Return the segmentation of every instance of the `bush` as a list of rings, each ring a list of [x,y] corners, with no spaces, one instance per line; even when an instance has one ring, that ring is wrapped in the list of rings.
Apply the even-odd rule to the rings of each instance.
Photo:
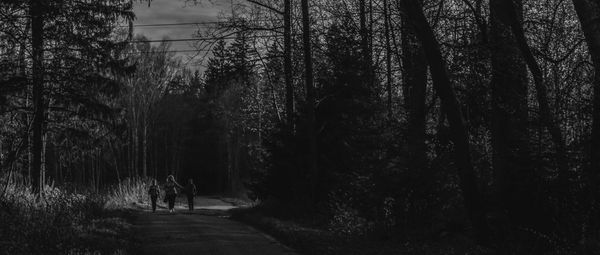
[[[6,186],[6,192],[0,194],[0,244],[0,254],[109,254],[122,252],[122,248],[127,246],[127,241],[119,241],[121,236],[127,235],[131,228],[125,220],[118,218],[105,218],[106,213],[105,206],[107,202],[106,196],[90,193],[78,193],[67,191],[67,189],[50,186],[45,187],[45,193],[41,197],[32,193],[30,188],[18,183],[2,181]]]
[[[111,188],[110,187],[107,197],[106,208],[121,208],[126,207],[132,205],[140,204],[144,204],[148,203],[150,199],[148,193],[148,189],[151,184],[151,179],[145,178],[128,178],[124,180]]]

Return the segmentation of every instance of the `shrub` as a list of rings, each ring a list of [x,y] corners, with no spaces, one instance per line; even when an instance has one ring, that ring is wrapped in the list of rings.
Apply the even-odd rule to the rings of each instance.
[[[151,179],[143,178],[128,178],[109,189],[106,206],[108,208],[121,208],[126,207],[132,205],[149,203],[148,202],[150,198],[147,192],[149,187],[151,184]]]
[[[0,254],[110,254],[127,245],[126,241],[117,241],[130,230],[130,225],[122,219],[110,218],[103,218],[106,212],[105,207],[107,200],[105,196],[88,192],[77,193],[69,191],[65,188],[61,188],[50,186],[45,187],[43,196],[38,196],[32,193],[29,187],[19,183],[3,181],[2,190],[7,190],[0,195],[0,249]]]

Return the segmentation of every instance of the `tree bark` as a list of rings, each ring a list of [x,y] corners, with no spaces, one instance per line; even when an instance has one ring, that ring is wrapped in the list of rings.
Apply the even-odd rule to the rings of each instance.
[[[35,193],[39,193],[41,190],[40,176],[41,177],[43,137],[44,117],[44,104],[43,100],[44,82],[44,67],[43,60],[44,50],[43,46],[44,42],[43,35],[44,29],[43,4],[46,1],[38,0],[32,0],[30,3],[30,11],[32,31],[32,55],[33,59],[32,64],[32,79],[33,85],[32,89],[34,114],[33,119],[32,155],[32,172],[31,174],[32,188]]]
[[[142,167],[142,177],[145,177],[144,178],[148,176],[148,125],[147,120],[143,120],[142,139]]]
[[[565,183],[568,179],[568,159],[565,141],[557,119],[548,102],[547,87],[543,80],[543,76],[542,71],[527,42],[523,28],[519,18],[519,10],[515,5],[510,9],[512,18],[511,27],[521,53],[533,77],[536,90],[537,99],[539,106],[540,116],[547,128],[550,134],[556,149],[556,160],[559,171],[559,175],[558,179],[560,183]]]
[[[405,102],[408,115],[408,136],[407,140],[409,151],[408,165],[410,170],[414,172],[425,169],[427,161],[425,140],[426,108],[427,65],[427,60],[421,43],[415,35],[414,26],[411,25],[409,20],[403,19],[402,42],[401,40],[402,47],[403,77]],[[418,4],[423,4],[420,0]]]
[[[368,87],[372,84],[372,75],[371,68],[372,68],[370,51],[369,42],[369,33],[366,22],[367,22],[366,4],[365,1],[367,0],[359,0],[359,5],[360,27],[361,45],[363,68],[363,86]]]
[[[417,37],[421,41],[430,70],[432,76],[434,88],[441,98],[442,106],[446,110],[454,145],[455,163],[458,171],[459,179],[459,183],[463,196],[466,210],[473,225],[478,237],[485,241],[488,232],[485,220],[485,209],[482,194],[478,188],[477,179],[471,159],[469,139],[467,129],[458,100],[456,96],[447,72],[446,64],[441,52],[439,44],[432,29],[427,20],[421,7],[418,0],[402,0],[401,3],[404,10],[413,25]]]
[[[383,0],[384,10],[384,31],[385,37],[386,59],[386,84],[388,115],[388,120],[392,121],[393,113],[393,108],[392,85],[392,53],[390,37],[390,22],[389,5],[388,0]]]
[[[594,67],[593,94],[593,105],[591,139],[589,153],[590,166],[587,171],[586,178],[588,181],[587,185],[589,189],[587,193],[589,197],[587,200],[590,204],[590,223],[584,235],[589,236],[595,230],[597,235],[598,227],[600,223],[596,216],[599,209],[597,207],[600,194],[600,114],[600,2],[589,0],[573,0],[574,5],[586,40],[589,52],[591,56]]]
[[[528,87],[527,66],[522,54],[516,36],[512,33],[511,24],[515,22],[522,23],[522,16],[523,8],[521,0],[508,1],[502,0],[489,0],[490,8],[492,68],[491,92],[492,98],[492,115],[491,138],[493,150],[492,158],[495,178],[495,185],[498,201],[499,210],[507,213],[508,219],[517,225],[523,227],[532,227],[539,231],[543,224],[543,215],[538,209],[536,195],[536,176],[531,163],[531,152],[529,146],[528,117]]]
[[[573,0],[574,6],[580,21],[594,66],[594,70],[595,74],[593,84],[593,90],[594,94],[593,101],[593,117],[592,132],[590,152],[590,165],[591,165],[589,178],[590,177],[597,182],[600,175],[600,161],[598,160],[600,157],[600,4],[598,1],[582,0]]]
[[[314,202],[316,199],[316,191],[319,178],[318,164],[317,163],[318,158],[316,132],[315,101],[315,91],[313,81],[313,68],[311,44],[310,23],[310,17],[308,0],[302,0],[301,3],[303,31],[303,45],[304,55],[305,75],[306,97],[306,107],[308,120],[307,124],[308,144],[308,161],[311,178],[311,195]]]
[[[286,113],[287,123],[290,133],[294,133],[294,90],[293,86],[292,63],[292,38],[291,34],[292,28],[292,22],[291,18],[292,14],[292,0],[285,0],[284,3],[284,47],[284,68],[285,90],[286,93],[285,98],[285,109]]]

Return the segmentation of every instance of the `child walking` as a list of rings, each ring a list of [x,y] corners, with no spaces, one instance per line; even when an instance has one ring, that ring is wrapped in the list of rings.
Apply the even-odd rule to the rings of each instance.
[[[188,203],[188,207],[190,211],[193,211],[194,207],[194,197],[196,194],[196,187],[194,184],[192,179],[189,179],[189,183],[187,184],[185,188],[185,192],[187,196]]]
[[[175,200],[177,196],[177,188],[183,189],[183,187],[177,183],[172,175],[167,176],[167,181],[164,186],[165,188],[165,194],[166,192],[165,198],[168,202],[169,212],[172,213],[174,212],[174,208]]]
[[[159,197],[160,189],[158,185],[156,180],[153,180],[148,192],[149,195],[151,199],[152,211],[153,212],[157,211],[156,210],[157,202],[158,195]]]

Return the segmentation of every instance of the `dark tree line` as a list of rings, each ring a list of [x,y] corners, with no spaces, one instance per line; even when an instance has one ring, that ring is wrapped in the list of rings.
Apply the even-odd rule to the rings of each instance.
[[[381,221],[381,213],[393,200],[394,222],[408,224],[429,222],[443,214],[460,211],[462,205],[469,224],[482,242],[493,240],[527,240],[532,243],[545,240],[569,246],[583,240],[588,242],[598,236],[596,203],[597,167],[595,143],[597,65],[594,52],[598,10],[596,3],[581,1],[408,1],[266,1],[244,1],[234,7],[236,16],[213,29],[209,34],[225,34],[235,31],[246,31],[257,52],[255,69],[259,78],[254,82],[271,87],[274,80],[277,93],[263,98],[274,102],[265,104],[271,128],[261,129],[265,156],[260,167],[248,163],[249,182],[259,196],[298,203],[333,216],[341,210],[356,210],[358,215],[372,221]]]
[[[509,252],[591,249],[598,238],[600,114],[600,4],[591,0],[560,1],[488,0],[419,0],[293,1],[257,0],[239,1],[231,7],[231,15],[207,31],[197,31],[200,37],[214,37],[214,41],[200,40],[196,47],[210,50],[203,73],[191,71],[170,50],[168,43],[150,44],[125,26],[133,17],[129,1],[109,1],[0,1],[0,14],[0,92],[0,158],[3,174],[29,182],[35,190],[49,180],[102,186],[132,176],[163,178],[168,174],[198,179],[202,192],[222,192],[274,202],[291,209],[290,214],[307,214],[326,225],[341,227],[352,222],[364,229],[384,225],[400,232],[420,231],[434,233],[453,231],[470,233],[481,243]]]
[[[141,176],[163,178],[168,174],[183,173],[182,154],[188,136],[193,140],[191,129],[199,124],[193,122],[200,118],[200,103],[197,99],[202,92],[200,73],[187,70],[171,51],[169,43],[150,44],[145,37],[138,36],[127,26],[134,18],[131,1],[1,1],[2,22],[0,26],[2,71],[1,98],[2,134],[0,140],[2,169],[5,177],[30,183],[34,191],[40,192],[43,184],[60,183],[72,183],[97,189],[123,179]],[[177,116],[166,111],[177,111]]]

